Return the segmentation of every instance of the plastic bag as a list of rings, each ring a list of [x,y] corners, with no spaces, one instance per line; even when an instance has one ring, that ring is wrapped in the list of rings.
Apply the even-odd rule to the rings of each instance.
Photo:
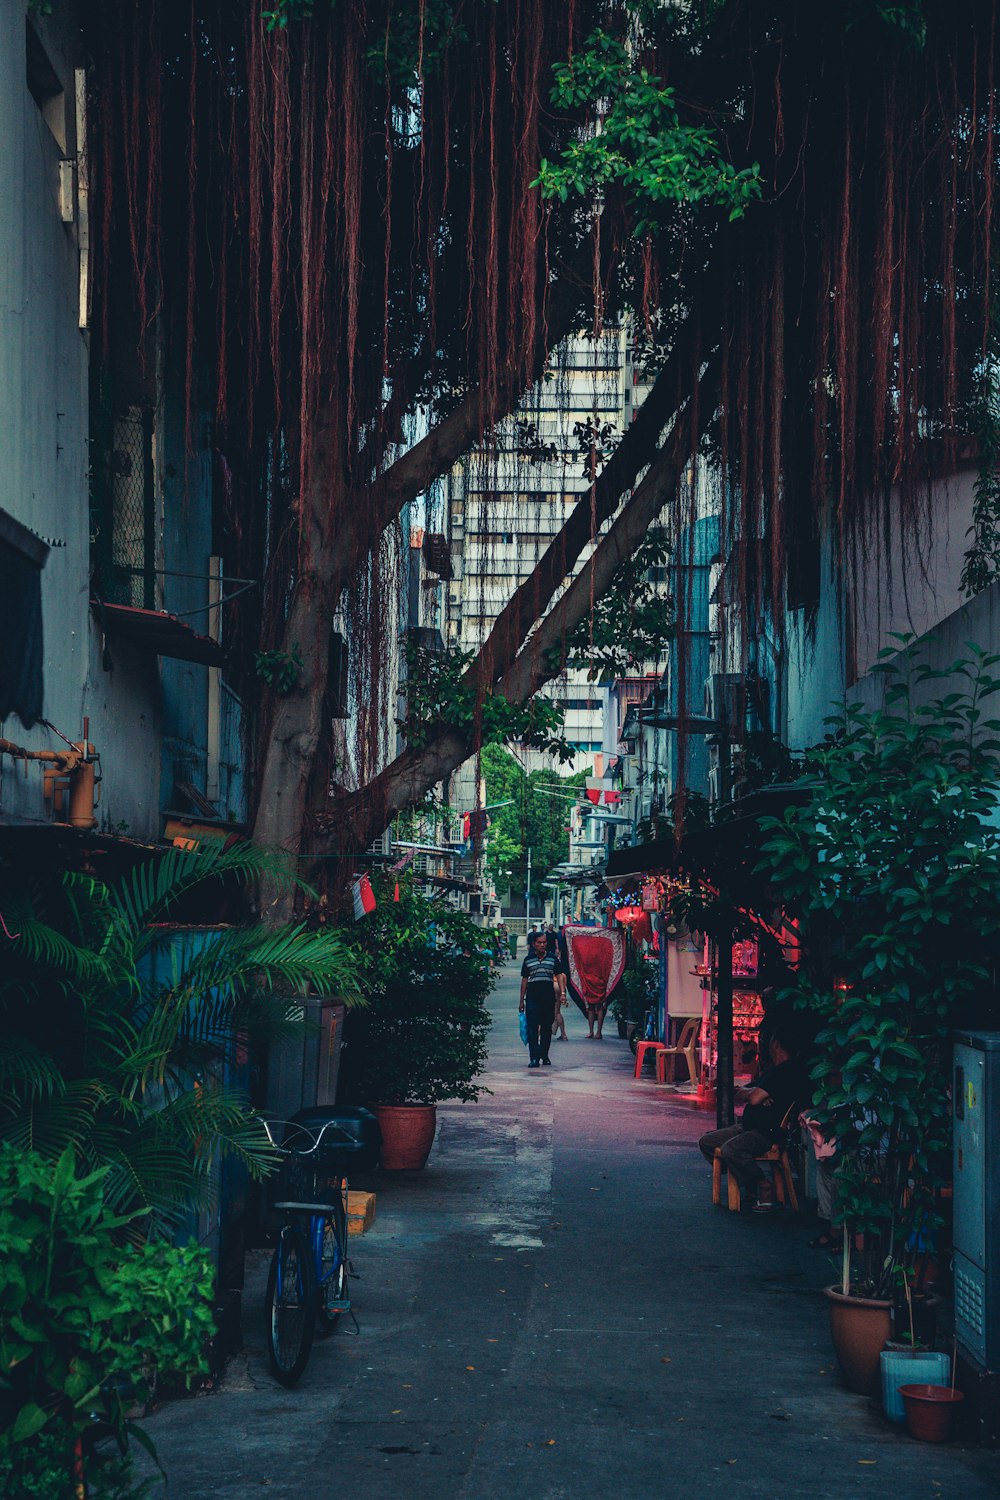
[[[528,1025],[525,1011],[519,1012],[519,1022],[520,1038],[523,1044],[528,1045]]]

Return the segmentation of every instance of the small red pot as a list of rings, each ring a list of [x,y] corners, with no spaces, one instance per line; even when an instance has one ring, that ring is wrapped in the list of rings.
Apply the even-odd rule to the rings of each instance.
[[[424,1167],[429,1156],[436,1129],[436,1110],[434,1105],[394,1106],[376,1105],[375,1110],[382,1133],[382,1147],[381,1164],[385,1171],[419,1170]]]
[[[898,1387],[904,1402],[907,1429],[913,1438],[929,1442],[946,1442],[950,1438],[953,1413],[964,1397],[962,1392],[948,1387],[925,1384],[911,1384]]]

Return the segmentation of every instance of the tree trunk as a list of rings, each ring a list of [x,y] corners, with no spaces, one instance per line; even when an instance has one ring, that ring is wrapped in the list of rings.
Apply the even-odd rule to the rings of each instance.
[[[588,245],[585,259],[565,273],[551,294],[545,346],[540,345],[525,382],[509,371],[495,410],[484,412],[480,392],[474,391],[366,491],[339,508],[340,521],[335,543],[330,537],[330,492],[339,472],[333,460],[336,423],[329,408],[318,426],[308,469],[311,479],[300,526],[300,571],[282,638],[282,652],[298,650],[304,663],[294,689],[278,701],[262,767],[254,840],[299,854],[306,852],[310,778],[319,748],[331,727],[324,721],[332,619],[343,592],[384,531],[433,480],[449,470],[490,425],[509,416],[542,371],[549,352],[575,325],[591,255]],[[689,327],[683,326],[669,360],[593,489],[576,507],[530,577],[522,584],[496,621],[486,645],[467,675],[466,682],[490,690],[497,678],[511,667],[527,636],[593,536],[594,525],[603,525],[656,447],[664,426],[690,390],[698,359]],[[426,765],[444,764],[441,775],[418,769],[404,755],[370,784],[342,803],[348,827],[370,835],[350,839],[354,847],[366,847],[396,811],[414,801],[462,762],[454,745],[438,753],[425,746]],[[381,793],[392,787],[383,814],[378,810]]]
[[[681,330],[671,355],[615,451],[594,483],[593,491],[583,494],[527,579],[516,590],[495,621],[490,634],[466,676],[467,682],[488,690],[509,669],[535,623],[541,620],[553,596],[573,570],[594,533],[612,516],[640,472],[658,451],[665,424],[680,412],[695,383],[695,356],[689,326]]]
[[[301,855],[312,773],[318,749],[330,728],[325,719],[333,615],[340,597],[332,594],[326,584],[333,566],[332,511],[328,498],[341,478],[338,418],[331,403],[316,424],[307,480],[300,502],[298,569],[279,650],[302,660],[295,681],[288,693],[271,690],[272,708],[266,752],[261,769],[253,839],[261,845],[281,849],[295,856]],[[292,913],[293,894],[266,883],[259,892],[261,908],[275,921],[288,920]]]
[[[523,380],[510,366],[495,409],[484,410],[482,394],[475,389],[423,439],[414,445],[366,490],[349,495],[336,509],[329,501],[336,488],[345,489],[338,434],[344,428],[337,401],[330,401],[317,420],[306,468],[309,478],[300,513],[298,575],[278,650],[287,655],[297,651],[303,663],[293,689],[276,700],[261,769],[253,837],[256,842],[298,854],[305,853],[310,780],[319,749],[331,729],[325,714],[332,620],[344,592],[386,528],[396,520],[404,508],[461,457],[491,425],[510,415],[544,368],[550,350],[570,332],[578,316],[585,275],[592,271],[592,250],[588,244],[555,285],[550,298],[544,343],[540,342]],[[269,909],[277,903],[284,915],[288,905],[268,892]],[[336,536],[332,536],[334,514],[337,518]]]

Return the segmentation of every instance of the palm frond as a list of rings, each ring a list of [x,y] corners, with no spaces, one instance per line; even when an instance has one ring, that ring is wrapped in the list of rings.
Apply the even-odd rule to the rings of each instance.
[[[0,1034],[0,1093],[25,1101],[33,1097],[44,1098],[63,1091],[64,1085],[63,1074],[51,1056],[29,1040],[14,1033],[4,1032]]]
[[[129,874],[111,888],[113,897],[132,936],[141,948],[157,938],[155,933],[147,934],[146,929],[164,915],[181,896],[203,882],[225,876],[243,883],[264,877],[284,890],[303,885],[296,874],[292,858],[281,851],[271,850],[249,843],[238,843],[227,849],[220,844],[192,850],[170,848],[155,859],[138,864]]]
[[[261,1122],[240,1091],[218,1086],[200,1086],[178,1094],[144,1122],[143,1130],[152,1139],[185,1142],[192,1160],[205,1169],[217,1152],[237,1156],[255,1178],[267,1175],[280,1161]]]
[[[95,1112],[100,1102],[91,1081],[68,1082],[60,1093],[19,1102],[19,1107],[5,1117],[0,1117],[0,1136],[27,1150],[33,1150],[56,1161],[69,1146],[78,1151],[83,1150],[92,1130]]]
[[[353,1004],[360,1000],[357,959],[334,931],[311,931],[299,925],[274,929],[261,926],[223,931],[199,952],[172,978],[175,991],[195,999],[211,991],[235,996],[250,980],[269,989],[280,987],[291,995],[305,993],[308,988],[319,994],[337,993]]]
[[[123,1141],[103,1161],[110,1167],[104,1191],[105,1201],[114,1212],[123,1212],[138,1206],[151,1210],[159,1220],[172,1224],[179,1222],[192,1204],[197,1202],[202,1192],[201,1175],[180,1143],[157,1136],[147,1130],[142,1130]]]
[[[99,953],[77,943],[30,912],[20,912],[16,917],[18,935],[16,953],[22,962],[52,970],[81,985],[86,985],[98,980],[114,981],[114,970]]]

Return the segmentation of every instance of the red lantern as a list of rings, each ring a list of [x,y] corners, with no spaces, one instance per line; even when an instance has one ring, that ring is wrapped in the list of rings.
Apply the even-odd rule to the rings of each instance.
[[[616,913],[617,920],[624,925],[629,926],[641,919],[644,914],[640,906],[629,905],[620,907]]]

